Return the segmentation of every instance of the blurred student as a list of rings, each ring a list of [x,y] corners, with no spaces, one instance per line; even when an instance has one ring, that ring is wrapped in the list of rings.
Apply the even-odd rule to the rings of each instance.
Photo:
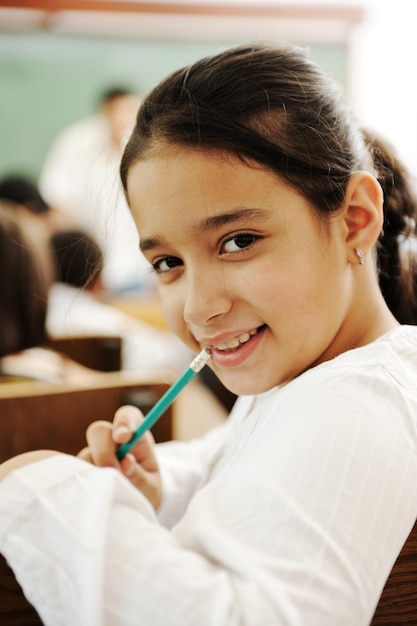
[[[119,166],[124,147],[133,127],[139,103],[139,97],[127,88],[113,87],[102,93],[98,108],[93,114],[66,127],[58,134],[49,149],[39,179],[39,189],[49,204],[59,208],[67,214],[73,227],[85,230],[97,239],[105,255],[102,279],[106,289],[118,292],[147,289],[150,281],[150,274],[145,269],[145,264],[139,252],[138,236],[128,209],[119,179]]]
[[[172,369],[179,372],[186,367],[192,357],[192,353],[171,332],[156,328],[123,312],[114,306],[102,301],[105,290],[103,286],[103,268],[104,260],[101,248],[92,236],[79,229],[72,229],[52,234],[51,247],[55,261],[56,269],[55,281],[49,290],[47,324],[48,333],[52,337],[58,337],[88,335],[119,335],[122,339],[122,370],[142,370],[148,372],[153,370]]]
[[[41,258],[43,263],[49,264],[47,271],[51,272],[50,265],[51,261],[49,247],[49,240],[52,233],[66,225],[64,214],[56,210],[47,203],[32,178],[24,174],[17,173],[6,175],[0,179],[0,201],[5,202],[16,215],[17,219],[25,222],[25,230],[30,233],[31,240],[36,240],[37,251],[42,251]]]
[[[59,228],[65,227],[68,222],[68,218],[63,212],[48,204],[33,179],[26,175],[17,173],[18,174],[9,174],[0,179],[0,198],[7,201],[13,202],[20,208],[27,211],[28,214],[39,219],[48,232],[53,232]]]
[[[0,179],[0,198],[14,202],[25,207],[31,213],[40,217],[46,216],[51,209],[42,196],[35,182],[25,175],[19,174],[9,174]]]
[[[48,290],[52,279],[51,259],[46,256],[46,249],[41,247],[37,236],[30,227],[30,222],[20,218],[13,205],[0,201],[0,278],[1,305],[0,310],[0,376],[8,378],[13,377],[52,381],[71,380],[84,380],[94,373],[57,352],[43,347],[46,337],[46,324]]]
[[[12,202],[23,217],[32,219],[32,224],[34,228],[44,233],[45,237],[49,237],[50,233],[66,226],[67,222],[67,218],[63,212],[48,204],[40,192],[38,187],[32,178],[24,174],[18,173],[14,173],[3,176],[0,180],[0,199],[8,202]]]

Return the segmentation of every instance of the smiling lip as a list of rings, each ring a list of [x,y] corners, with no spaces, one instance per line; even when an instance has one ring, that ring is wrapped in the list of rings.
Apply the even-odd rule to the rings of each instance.
[[[226,339],[226,335],[223,335],[222,342],[219,335],[217,339],[218,343],[207,343],[206,347],[210,348],[213,364],[223,370],[242,366],[257,350],[258,346],[263,340],[267,326],[263,325],[258,328],[235,335]]]

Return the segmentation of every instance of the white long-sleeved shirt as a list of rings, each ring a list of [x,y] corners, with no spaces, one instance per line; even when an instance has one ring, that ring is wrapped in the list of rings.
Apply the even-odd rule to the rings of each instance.
[[[147,500],[115,470],[96,468],[76,458],[59,455],[12,472],[0,485],[0,548],[47,626],[71,625],[84,626],[364,626],[369,624],[385,580],[417,516],[417,327],[398,327],[369,346],[351,351],[310,370],[282,388],[272,390],[256,398],[240,398],[229,421],[202,439],[191,443],[172,442],[158,446],[164,484],[164,499],[157,517]]]

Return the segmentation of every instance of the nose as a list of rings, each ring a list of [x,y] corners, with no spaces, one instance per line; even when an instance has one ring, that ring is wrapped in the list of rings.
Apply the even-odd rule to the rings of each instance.
[[[184,320],[188,323],[201,326],[206,324],[209,321],[228,312],[231,307],[231,296],[226,285],[226,282],[223,265],[215,263],[201,266],[192,274],[188,275],[186,281],[186,290],[184,302]]]

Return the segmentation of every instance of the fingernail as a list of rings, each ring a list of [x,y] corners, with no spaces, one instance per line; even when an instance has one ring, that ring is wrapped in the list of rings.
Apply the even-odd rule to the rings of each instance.
[[[122,435],[132,432],[124,425],[120,425],[114,430],[114,434],[117,435]]]

